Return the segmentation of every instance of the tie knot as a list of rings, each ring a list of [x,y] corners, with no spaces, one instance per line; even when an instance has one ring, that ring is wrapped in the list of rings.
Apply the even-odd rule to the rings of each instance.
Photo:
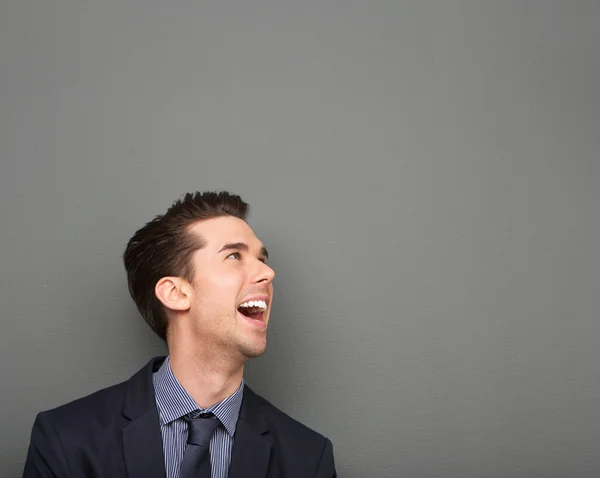
[[[199,446],[207,446],[219,423],[219,421],[217,417],[211,413],[203,413],[193,418],[188,419],[188,436],[187,443]]]

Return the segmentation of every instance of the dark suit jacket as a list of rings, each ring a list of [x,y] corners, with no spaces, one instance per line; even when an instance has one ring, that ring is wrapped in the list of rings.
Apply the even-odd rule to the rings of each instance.
[[[51,477],[164,478],[165,474],[162,439],[151,374],[160,367],[165,357],[156,357],[127,381],[49,411],[38,414],[34,423],[23,478]],[[309,477],[332,478],[336,475],[331,441],[291,418],[245,386],[242,404],[234,438],[229,478],[305,478]]]

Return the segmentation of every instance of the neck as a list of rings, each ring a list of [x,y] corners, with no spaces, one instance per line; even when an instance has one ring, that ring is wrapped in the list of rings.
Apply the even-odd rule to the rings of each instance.
[[[174,348],[169,351],[171,371],[186,391],[201,408],[208,408],[230,396],[239,388],[243,377],[244,364],[231,364],[216,361],[212,358],[219,355],[206,351],[190,351]]]

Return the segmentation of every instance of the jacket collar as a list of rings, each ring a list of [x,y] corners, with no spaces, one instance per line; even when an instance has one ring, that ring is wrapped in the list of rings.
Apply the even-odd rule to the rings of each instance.
[[[274,468],[274,464],[270,466],[270,460],[272,445],[272,437],[262,409],[263,405],[262,399],[257,396],[246,384],[235,435],[229,474],[229,478],[266,478],[269,471],[269,476],[278,476],[277,470]]]
[[[128,381],[123,410],[123,414],[128,420],[122,431],[125,460],[129,478],[165,478],[164,456],[161,431],[152,378],[153,373],[159,369],[166,357],[162,356],[152,359]],[[263,401],[245,384],[241,407],[235,433],[229,474],[229,478],[264,478],[268,476],[278,476],[274,463],[270,466],[272,439],[267,421],[263,412]]]
[[[130,420],[123,428],[122,432],[125,460],[129,478],[165,478],[165,471],[162,438],[152,379],[152,375],[161,365],[166,357],[155,357],[146,366],[139,371],[128,381],[123,410],[123,415]]]

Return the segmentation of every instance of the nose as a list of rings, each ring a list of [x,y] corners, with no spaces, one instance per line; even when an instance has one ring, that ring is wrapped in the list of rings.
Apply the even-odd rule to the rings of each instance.
[[[267,264],[261,261],[257,261],[258,265],[255,272],[253,276],[253,282],[258,283],[264,283],[269,284],[273,281],[275,274],[274,270]]]

